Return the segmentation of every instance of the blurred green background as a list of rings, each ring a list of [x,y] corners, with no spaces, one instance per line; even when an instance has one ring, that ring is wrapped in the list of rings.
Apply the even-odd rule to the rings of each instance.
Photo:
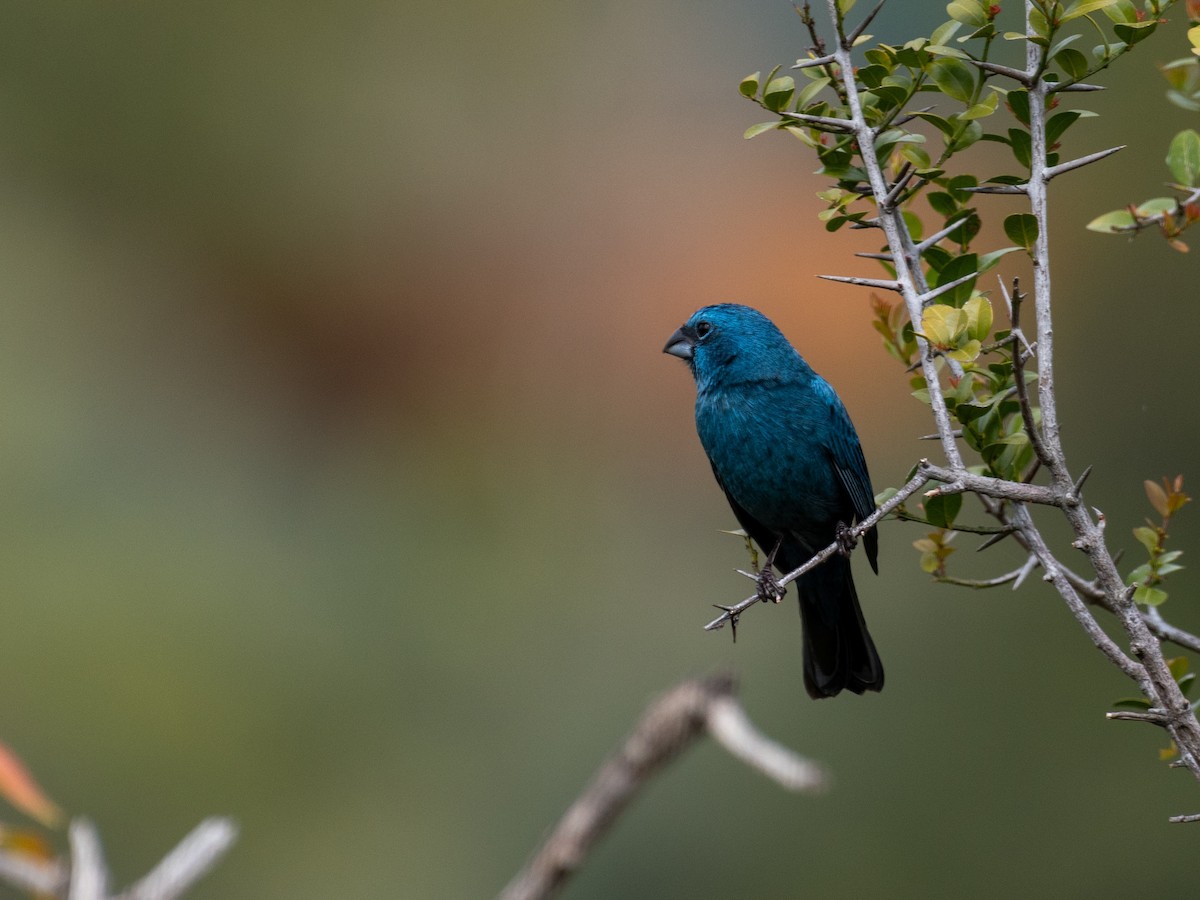
[[[668,334],[698,305],[734,299],[763,307],[839,390],[856,420],[878,489],[901,483],[931,427],[871,329],[867,293],[816,281],[818,272],[875,274],[853,251],[874,248],[874,237],[819,228],[813,163],[788,136],[740,137],[762,115],[736,91],[743,74],[796,59],[807,41],[787,2],[217,3],[4,3],[0,45],[0,529],[0,734],[67,811],[95,818],[119,883],[140,875],[205,814],[231,814],[244,830],[235,849],[192,895],[198,898],[487,897],[502,887],[651,698],[684,676],[734,666],[748,711],[768,733],[833,768],[836,789],[819,799],[790,797],[707,745],[653,783],[569,889],[569,898],[874,896],[1085,897],[1186,893],[1194,886],[1196,832],[1165,817],[1200,810],[1197,785],[1158,762],[1159,733],[1102,718],[1129,686],[1090,646],[1046,585],[977,594],[930,584],[915,563],[916,525],[883,528],[882,577],[860,571],[860,592],[889,676],[883,695],[813,704],[801,690],[798,623],[792,603],[746,615],[737,641],[701,630],[716,604],[746,595],[741,546],[717,531],[735,525],[694,436],[687,370],[659,352]],[[1073,154],[1128,142],[1126,153],[1053,185],[1061,415],[1074,469],[1095,463],[1087,500],[1107,512],[1113,543],[1138,554],[1129,532],[1148,512],[1141,479],[1196,471],[1196,262],[1144,237],[1135,244],[1082,231],[1093,215],[1161,193],[1169,135],[1196,122],[1166,102],[1154,65],[1186,53],[1179,21],[1119,67],[1126,88],[1083,103],[1105,115],[1073,129]],[[871,31],[900,40],[944,18],[938,3],[886,10]],[[954,561],[961,574],[993,575],[1019,561],[1008,546],[975,558],[966,539]],[[1189,573],[1180,575],[1166,613],[1181,625],[1200,628]],[[1174,546],[1196,552],[1200,517],[1179,522]]]

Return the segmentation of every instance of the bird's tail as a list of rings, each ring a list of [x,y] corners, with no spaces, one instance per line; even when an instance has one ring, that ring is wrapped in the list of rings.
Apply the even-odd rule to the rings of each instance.
[[[803,629],[803,668],[806,691],[814,698],[833,697],[845,688],[857,694],[882,690],[884,679],[883,667],[866,626],[853,581],[849,558],[835,554],[827,562],[798,578],[799,603]]]

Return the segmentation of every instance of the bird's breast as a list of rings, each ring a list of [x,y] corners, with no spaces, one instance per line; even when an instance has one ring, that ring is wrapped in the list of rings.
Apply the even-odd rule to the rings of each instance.
[[[698,434],[712,464],[727,491],[748,512],[765,525],[776,530],[823,530],[843,516],[841,491],[827,451],[827,442],[821,432],[824,420],[799,392],[777,391],[715,391],[698,397],[696,412]]]

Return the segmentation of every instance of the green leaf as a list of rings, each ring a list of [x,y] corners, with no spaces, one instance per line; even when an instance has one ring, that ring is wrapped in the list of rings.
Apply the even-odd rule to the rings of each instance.
[[[962,23],[952,19],[952,20],[945,23],[933,32],[930,39],[930,44],[936,46],[946,45],[961,28]]]
[[[851,10],[855,4],[856,0],[837,0],[837,6],[839,11],[843,16]]]
[[[1048,119],[1046,125],[1046,140],[1048,146],[1054,146],[1069,127],[1083,115],[1081,111],[1070,110],[1056,114]]]
[[[1132,0],[1116,0],[1118,1],[1104,8],[1105,15],[1112,21],[1118,23],[1122,22],[1131,23],[1138,21],[1138,11]]]
[[[1172,197],[1163,197],[1161,198],[1154,198],[1138,205],[1134,211],[1136,216],[1146,218],[1161,214],[1161,213],[1174,211],[1177,207],[1178,203],[1176,199]]]
[[[1007,133],[1014,157],[1019,163],[1027,168],[1031,167],[1032,153],[1031,137],[1029,132],[1018,128],[1010,128]]]
[[[956,22],[977,28],[987,25],[990,21],[987,11],[978,0],[954,0],[947,7],[947,14]]]
[[[1032,249],[1038,237],[1038,222],[1034,215],[1026,213],[1009,215],[1004,221],[1004,231],[1010,240],[1029,251]]]
[[[968,316],[967,334],[969,338],[981,341],[987,338],[991,331],[993,320],[993,311],[990,303],[984,296],[976,296],[971,298],[964,304],[963,310]]]
[[[939,494],[925,499],[924,504],[926,517],[930,523],[937,527],[950,528],[959,512],[962,504],[962,496],[959,492],[950,494]]]
[[[929,68],[929,73],[934,82],[941,91],[948,96],[963,103],[969,103],[973,93],[975,84],[974,73],[967,65],[954,58],[941,58],[934,61]]]
[[[947,352],[948,357],[957,361],[965,363],[972,362],[977,358],[982,348],[981,342],[975,339],[971,339],[957,349]]]
[[[802,109],[822,90],[831,83],[831,79],[827,77],[822,77],[812,81],[802,89],[796,96],[796,104],[798,109]]]
[[[1006,100],[1009,107],[1018,121],[1027,127],[1030,125],[1030,108],[1028,94],[1026,90],[1010,90],[1007,95]]]
[[[739,85],[739,92],[744,96],[748,98],[754,98],[757,94],[761,72],[756,72],[743,78]]]
[[[771,80],[763,91],[763,103],[768,109],[778,112],[786,107],[794,94],[795,86],[794,78],[788,76],[782,76]]]
[[[1089,74],[1090,67],[1086,56],[1081,52],[1072,48],[1064,48],[1055,56],[1055,61],[1067,76],[1073,80],[1081,80]]]
[[[1186,187],[1195,187],[1200,179],[1200,133],[1192,129],[1187,129],[1176,134],[1169,146],[1166,162],[1176,182]]]
[[[1167,600],[1168,596],[1166,592],[1157,588],[1142,585],[1136,589],[1133,598],[1136,603],[1148,606],[1157,606]]]
[[[978,271],[978,259],[975,253],[967,253],[952,259],[943,266],[938,273],[935,286],[949,283]],[[943,302],[959,306],[971,295],[976,279],[972,278],[938,298]]]
[[[1116,4],[1119,0],[1077,0],[1077,2],[1071,5],[1062,15],[1060,21],[1064,22],[1072,20]]]
[[[993,268],[1004,255],[1021,250],[1021,247],[1007,247],[983,255],[979,257],[979,270],[981,274]]]
[[[1119,23],[1113,26],[1115,34],[1128,45],[1132,46],[1144,40],[1154,33],[1158,23],[1156,19],[1148,19],[1138,22],[1125,24]]]
[[[932,209],[944,218],[948,219],[958,211],[958,205],[954,199],[950,194],[942,192],[934,192],[927,194],[926,198]]]
[[[1158,534],[1155,529],[1146,526],[1142,526],[1132,530],[1136,539],[1146,548],[1147,552],[1153,554],[1157,548],[1158,544]]]
[[[772,122],[760,123],[749,127],[744,133],[744,139],[750,139],[767,131],[777,129],[780,125],[779,121]]]
[[[1150,563],[1145,563],[1135,568],[1129,575],[1126,583],[1131,584],[1144,582],[1153,575]]]
[[[1131,232],[1136,226],[1136,221],[1128,210],[1116,210],[1097,217],[1087,224],[1086,229],[1102,233],[1121,234]]]
[[[993,92],[981,102],[974,105],[969,108],[957,117],[961,120],[971,120],[984,118],[993,114],[997,110],[999,95]]]

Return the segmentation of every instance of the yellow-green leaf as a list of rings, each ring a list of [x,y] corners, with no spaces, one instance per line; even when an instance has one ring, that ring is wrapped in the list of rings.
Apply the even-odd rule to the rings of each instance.
[[[957,347],[967,328],[968,322],[967,315],[963,310],[937,303],[925,309],[922,315],[922,331],[928,341],[943,349]]]
[[[1174,179],[1179,183],[1187,187],[1195,187],[1200,181],[1200,134],[1191,128],[1177,133],[1170,143],[1166,161]]]
[[[991,115],[997,110],[999,94],[993,92],[981,102],[974,105],[958,116],[959,120],[970,120],[984,118]]]
[[[1116,210],[1100,216],[1094,219],[1086,226],[1088,230],[1104,233],[1118,234],[1127,233],[1136,227],[1136,221],[1128,210]]]
[[[989,300],[982,296],[975,296],[968,300],[962,308],[968,319],[967,334],[970,339],[981,341],[987,338],[990,333],[993,321],[993,311]]]
[[[1062,22],[1069,21],[1116,4],[1119,0],[1077,0],[1079,1],[1071,5],[1061,17]]]

